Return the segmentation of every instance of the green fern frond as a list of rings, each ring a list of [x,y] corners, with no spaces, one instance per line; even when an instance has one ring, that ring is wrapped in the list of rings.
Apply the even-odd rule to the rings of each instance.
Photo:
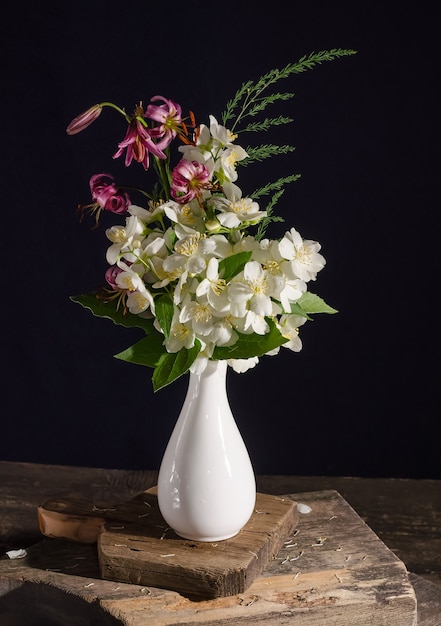
[[[252,147],[248,146],[246,150],[248,157],[243,161],[239,163],[245,167],[257,161],[261,161],[272,156],[282,154],[286,154],[295,150],[295,147],[288,145],[283,145],[265,144],[258,146]]]
[[[268,130],[271,126],[275,126],[280,125],[291,123],[294,119],[288,117],[280,116],[276,118],[266,118],[259,122],[252,122],[242,129],[241,133],[246,132],[255,132],[264,131]]]
[[[262,219],[258,226],[257,232],[255,236],[256,240],[259,241],[263,238],[270,223],[277,222],[283,222],[285,221],[282,217],[273,215],[273,211],[274,207],[284,192],[284,189],[279,189],[272,197],[266,208],[267,215]]]
[[[257,100],[247,113],[247,115],[252,116],[256,115],[262,111],[269,105],[274,103],[280,100],[285,100],[291,99],[295,95],[292,93],[276,93],[266,97],[265,99]]]
[[[268,194],[272,191],[277,190],[281,190],[285,184],[297,181],[301,176],[300,174],[294,174],[289,176],[280,178],[278,180],[268,184],[256,190],[251,194],[250,194],[253,199],[255,199]]]
[[[235,116],[233,112],[238,106],[243,97],[247,94],[248,90],[252,88],[253,82],[250,80],[244,83],[243,83],[241,87],[236,93],[231,100],[228,101],[226,105],[226,109],[222,116],[223,121],[231,119]]]
[[[291,63],[280,69],[275,69],[271,70],[259,78],[257,82],[249,81],[243,84],[232,99],[227,104],[226,109],[222,115],[222,120],[224,125],[229,121],[235,119],[234,123],[232,124],[231,131],[236,133],[240,132],[238,126],[242,119],[261,111],[267,106],[273,102],[275,94],[271,94],[262,96],[263,92],[280,80],[287,78],[293,74],[297,74],[302,73],[322,63],[331,61],[335,59],[356,54],[355,50],[335,49],[330,49],[311,53],[302,57],[295,63]],[[288,97],[292,97],[294,94],[284,94]],[[239,112],[235,112],[239,107]]]
[[[279,101],[287,101],[295,95],[289,92],[272,92],[268,89],[280,80],[285,79],[295,74],[299,74],[311,69],[316,66],[339,58],[356,54],[356,50],[335,48],[311,53],[300,58],[297,62],[288,64],[281,69],[273,69],[262,76],[255,82],[250,80],[243,83],[232,99],[228,101],[225,110],[222,115],[222,123],[235,135],[245,132],[253,132],[266,131],[274,126],[291,123],[294,119],[284,116],[272,117],[256,120],[255,118],[269,106]],[[271,222],[285,221],[281,218],[273,215],[273,208],[283,193],[285,185],[298,180],[302,175],[293,174],[287,177],[283,177],[256,190],[250,196],[254,199],[274,193],[266,209],[266,216],[259,224],[256,238],[260,240]],[[257,161],[261,161],[277,154],[286,154],[296,149],[292,145],[277,146],[273,144],[267,144],[247,148],[248,157],[239,164],[245,166]]]

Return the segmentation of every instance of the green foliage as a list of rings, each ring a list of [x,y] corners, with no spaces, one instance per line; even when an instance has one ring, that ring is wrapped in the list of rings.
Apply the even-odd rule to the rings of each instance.
[[[287,342],[287,338],[283,337],[272,320],[269,318],[265,318],[270,327],[270,331],[264,335],[259,335],[255,333],[247,335],[243,334],[239,334],[239,339],[233,346],[227,347],[216,347],[213,354],[213,359],[245,359],[257,356],[261,356]]]
[[[171,383],[178,378],[187,372],[199,353],[201,345],[197,340],[194,347],[189,350],[183,348],[177,353],[168,353],[164,351],[163,341],[163,337],[160,333],[157,332],[144,338],[132,346],[114,356],[114,357],[130,363],[154,368],[152,379],[153,387],[155,392]]]
[[[313,320],[309,315],[319,313],[334,314],[338,312],[337,310],[330,306],[320,297],[310,292],[305,292],[297,302],[291,304],[291,314],[295,314],[304,317],[309,320]]]
[[[263,187],[256,190],[251,194],[252,198],[255,199],[261,196],[268,195],[271,191],[278,190],[282,190],[285,184],[297,181],[301,176],[300,174],[294,174],[286,177],[282,177],[275,181],[267,184]]]
[[[280,178],[277,180],[264,186],[254,191],[251,195],[253,199],[267,195],[272,191],[276,190],[277,193],[274,194],[270,202],[266,207],[267,213],[266,217],[259,224],[256,238],[259,242],[264,236],[268,225],[272,222],[283,222],[285,219],[273,215],[273,210],[275,205],[284,191],[284,185],[298,180],[302,176],[299,174],[294,174],[289,176]]]
[[[270,223],[275,222],[284,222],[283,218],[279,216],[273,215],[273,209],[275,205],[283,194],[285,189],[281,189],[275,193],[266,207],[266,216],[259,222],[257,230],[255,237],[258,242],[263,238],[268,227]]]
[[[309,292],[304,293],[301,297],[297,302],[302,309],[306,314],[314,314],[321,313],[334,314],[339,311],[330,306],[319,296],[308,291]]]
[[[252,251],[245,251],[230,256],[223,259],[219,262],[219,273],[222,279],[227,282],[242,271],[245,265],[252,256]]]
[[[156,368],[160,362],[161,358],[164,353],[164,345],[163,347],[164,336],[160,333],[156,331],[155,332],[143,338],[135,344],[115,355],[115,358],[136,364]]]
[[[248,156],[244,161],[244,167],[246,167],[252,163],[258,161],[260,162],[269,157],[278,155],[282,154],[286,154],[295,150],[295,147],[289,145],[285,145],[263,144],[263,145],[252,147],[247,145],[246,151]]]
[[[221,116],[224,126],[231,120],[235,120],[231,126],[231,131],[237,133],[242,132],[238,126],[241,121],[247,117],[256,115],[275,102],[292,98],[294,94],[290,93],[272,93],[263,95],[266,90],[280,80],[285,79],[294,74],[302,73],[318,65],[346,56],[356,54],[355,50],[334,49],[310,53],[300,58],[297,62],[287,64],[283,69],[273,69],[260,77],[256,82],[250,81],[244,82],[232,99],[227,102],[226,109]]]
[[[300,58],[297,62],[288,64],[281,69],[273,69],[263,75],[255,82],[251,81],[244,82],[234,96],[227,103],[225,110],[222,114],[222,122],[224,126],[229,124],[231,132],[238,134],[245,132],[257,132],[266,131],[275,126],[292,123],[293,118],[284,116],[266,117],[262,120],[256,120],[248,121],[249,118],[254,118],[264,111],[267,107],[277,102],[286,101],[294,97],[294,93],[288,92],[268,92],[269,88],[279,81],[295,74],[299,74],[311,69],[318,65],[343,57],[356,54],[356,50],[346,49],[333,49],[310,53]],[[253,162],[258,161],[280,154],[286,154],[295,150],[293,146],[277,146],[272,143],[255,147],[247,147],[246,151],[249,157],[238,164],[244,167]],[[254,199],[280,188],[285,184],[299,179],[301,175],[282,178],[275,182],[266,185],[252,194]],[[258,239],[262,238],[269,223],[276,220],[273,216],[269,216],[259,228]],[[275,202],[270,206],[274,207]]]
[[[103,291],[99,291],[88,294],[84,294],[70,297],[71,300],[90,310],[95,316],[110,319],[116,324],[129,328],[136,327],[143,329],[147,333],[158,332],[154,330],[152,318],[145,318],[131,313],[122,306],[118,306],[118,299],[105,299]]]
[[[173,302],[172,298],[168,295],[163,295],[156,300],[155,305],[155,314],[160,326],[164,332],[165,337],[168,338],[173,317],[174,309]]]
[[[201,348],[200,342],[197,339],[194,347],[189,350],[182,348],[178,353],[164,353],[161,357],[160,361],[153,374],[152,381],[155,392],[169,384],[187,372],[199,353]]]
[[[277,126],[286,124],[290,123],[294,120],[289,117],[279,116],[275,118],[266,118],[262,121],[249,123],[241,131],[241,133],[246,132],[258,132],[265,131],[269,130],[272,126]]]

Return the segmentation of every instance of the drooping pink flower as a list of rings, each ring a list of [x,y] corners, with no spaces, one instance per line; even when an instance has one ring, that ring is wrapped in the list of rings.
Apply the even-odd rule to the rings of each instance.
[[[160,143],[162,148],[165,149],[177,135],[182,133],[185,129],[182,118],[182,110],[179,104],[172,101],[161,96],[154,96],[150,102],[162,101],[164,103],[160,105],[151,104],[147,106],[145,116],[159,124],[154,130],[159,131],[158,137],[162,138]]]
[[[183,158],[173,170],[172,175],[171,195],[176,202],[184,204],[190,201],[201,194],[202,190],[210,187],[210,173],[205,165],[196,161],[190,161]]]
[[[106,281],[111,288],[116,291],[120,289],[116,281],[116,276],[123,271],[121,268],[116,265],[112,265],[107,269],[105,273],[105,277]]]
[[[160,135],[156,129],[149,129],[141,121],[144,117],[144,110],[139,104],[136,108],[134,117],[131,120],[124,139],[118,145],[118,151],[114,154],[113,158],[119,158],[126,150],[125,165],[129,166],[133,160],[142,164],[146,171],[149,167],[149,152],[161,159],[167,159],[163,151],[166,146],[163,146],[159,143],[157,144],[152,140]]]
[[[102,111],[102,107],[100,104],[96,104],[78,116],[70,123],[66,129],[67,135],[72,135],[76,134],[80,132],[92,124],[100,115]]]
[[[105,173],[96,174],[91,177],[89,184],[93,200],[100,208],[117,214],[121,214],[126,212],[130,203],[130,197],[126,192],[119,189],[115,183],[113,176]]]

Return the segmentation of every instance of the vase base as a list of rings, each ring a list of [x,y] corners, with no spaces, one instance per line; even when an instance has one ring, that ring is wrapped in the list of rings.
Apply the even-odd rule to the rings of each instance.
[[[220,536],[215,536],[211,537],[195,535],[183,534],[180,533],[174,529],[175,534],[179,536],[180,538],[188,540],[207,543],[211,543],[231,539],[239,534],[240,530],[236,532]]]

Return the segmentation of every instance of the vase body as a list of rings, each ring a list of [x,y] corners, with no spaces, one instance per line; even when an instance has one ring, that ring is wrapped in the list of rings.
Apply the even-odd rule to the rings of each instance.
[[[254,509],[256,494],[255,476],[247,450],[229,405],[226,384],[227,361],[209,361],[206,370],[198,375],[191,373],[186,397],[163,457],[158,478],[158,502],[161,513],[168,525],[181,537],[197,541],[215,541],[227,539],[237,534],[249,519]]]

